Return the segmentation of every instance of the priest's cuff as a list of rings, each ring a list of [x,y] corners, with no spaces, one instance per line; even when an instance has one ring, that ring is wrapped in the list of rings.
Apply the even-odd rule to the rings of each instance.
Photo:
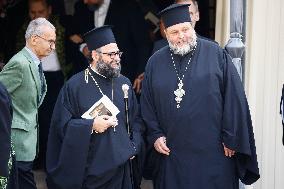
[[[157,134],[153,134],[148,137],[149,143],[149,144],[153,146],[155,142],[158,138],[163,137],[166,135],[162,133],[155,133]]]
[[[93,124],[94,120],[92,119],[86,119],[87,123],[87,125],[88,125],[92,128],[90,128],[91,130],[91,134],[94,134],[92,133],[96,131],[93,130]]]
[[[222,140],[225,146],[226,147],[230,149],[231,150],[236,150],[237,145],[236,141],[236,137],[234,136],[230,136],[226,134],[223,134]]]

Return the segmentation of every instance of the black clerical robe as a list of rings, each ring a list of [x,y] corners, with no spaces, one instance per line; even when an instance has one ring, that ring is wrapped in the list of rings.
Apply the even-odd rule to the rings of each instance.
[[[96,133],[91,134],[92,128],[93,120],[83,119],[81,117],[90,107],[103,96],[100,92],[93,79],[89,75],[87,84],[84,72],[80,72],[71,78],[64,86],[61,91],[54,109],[48,141],[47,158],[47,181],[49,188],[56,189],[87,189],[91,188],[110,189],[126,189],[131,188],[128,161],[132,156],[136,155],[140,148],[141,140],[139,119],[137,117],[137,105],[134,92],[132,91],[130,82],[126,77],[120,76],[111,80],[101,76],[89,69],[94,78],[105,95],[112,99],[112,88],[113,90],[113,102],[121,112],[117,115],[118,123],[116,129],[110,128],[102,134]],[[123,92],[121,86],[126,83],[130,86],[128,103],[129,102],[130,123],[133,128],[133,141],[130,140],[126,130]]]
[[[18,187],[17,177],[17,173],[15,165],[15,157],[13,152],[12,154],[11,141],[11,128],[13,111],[12,108],[12,103],[10,98],[8,92],[4,86],[0,83],[0,189],[17,189]]]
[[[161,135],[167,138],[167,145],[171,150],[169,156],[162,155],[155,151],[153,157],[156,172],[154,181],[155,185],[155,189],[237,189],[239,179],[246,184],[250,184],[256,181],[259,177],[258,163],[256,157],[256,151],[249,109],[243,87],[237,72],[228,54],[215,43],[198,38],[197,42],[197,47],[192,57],[189,69],[185,73],[185,68],[190,57],[191,53],[184,57],[173,55],[175,63],[180,76],[185,75],[183,79],[185,94],[180,104],[181,108],[177,108],[174,91],[176,90],[178,81],[171,57],[169,47],[167,46],[156,52],[149,60],[146,68],[142,91],[141,102],[141,113],[147,127],[147,137],[151,146]],[[236,154],[231,158],[224,156],[224,149],[222,143],[224,143],[227,147],[236,151]]]
[[[12,121],[11,110],[11,102],[7,91],[4,86],[0,83],[0,133],[0,155],[1,153],[0,160],[0,176],[3,177],[7,177],[9,176],[8,165],[8,161],[10,157],[11,145],[11,125]]]

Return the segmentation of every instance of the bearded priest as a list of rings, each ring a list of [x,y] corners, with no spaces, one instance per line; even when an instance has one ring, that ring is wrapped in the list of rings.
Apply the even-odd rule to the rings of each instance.
[[[50,189],[92,189],[96,188],[105,189],[134,189],[133,175],[129,161],[135,157],[140,150],[141,138],[141,120],[138,115],[138,108],[135,95],[133,90],[128,90],[128,113],[126,116],[124,95],[126,91],[122,91],[122,85],[127,86],[132,89],[129,79],[120,74],[121,67],[120,62],[121,53],[116,43],[112,30],[110,26],[104,26],[93,29],[84,35],[84,39],[89,49],[91,50],[92,60],[89,67],[85,70],[73,76],[63,87],[57,100],[52,119],[51,124],[48,141],[47,158],[47,184]],[[128,122],[132,129],[127,129]],[[126,119],[128,114],[129,119]]]
[[[238,189],[239,179],[246,184],[251,184],[259,178],[259,173],[255,143],[249,109],[245,93],[241,81],[229,55],[217,44],[197,37],[191,22],[188,5],[173,4],[159,13],[165,26],[165,32],[169,45],[156,52],[149,60],[146,67],[144,80],[142,85],[141,108],[142,117],[146,124],[148,143],[155,149],[152,155],[155,167],[154,180],[155,189]]]

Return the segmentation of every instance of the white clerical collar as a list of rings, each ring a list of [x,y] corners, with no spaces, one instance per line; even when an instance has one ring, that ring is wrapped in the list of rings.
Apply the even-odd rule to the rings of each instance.
[[[37,67],[39,65],[41,61],[40,60],[36,55],[37,54],[33,53],[32,49],[31,51],[27,46],[23,47],[27,50],[31,57],[33,61],[36,65]]]

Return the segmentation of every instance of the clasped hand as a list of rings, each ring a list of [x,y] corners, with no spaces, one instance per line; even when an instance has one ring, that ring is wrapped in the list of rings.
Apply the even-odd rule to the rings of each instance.
[[[105,115],[100,115],[102,116],[97,116],[94,120],[92,130],[96,132],[97,133],[102,133],[106,131],[109,127],[114,127],[118,125],[118,121],[116,117]]]

